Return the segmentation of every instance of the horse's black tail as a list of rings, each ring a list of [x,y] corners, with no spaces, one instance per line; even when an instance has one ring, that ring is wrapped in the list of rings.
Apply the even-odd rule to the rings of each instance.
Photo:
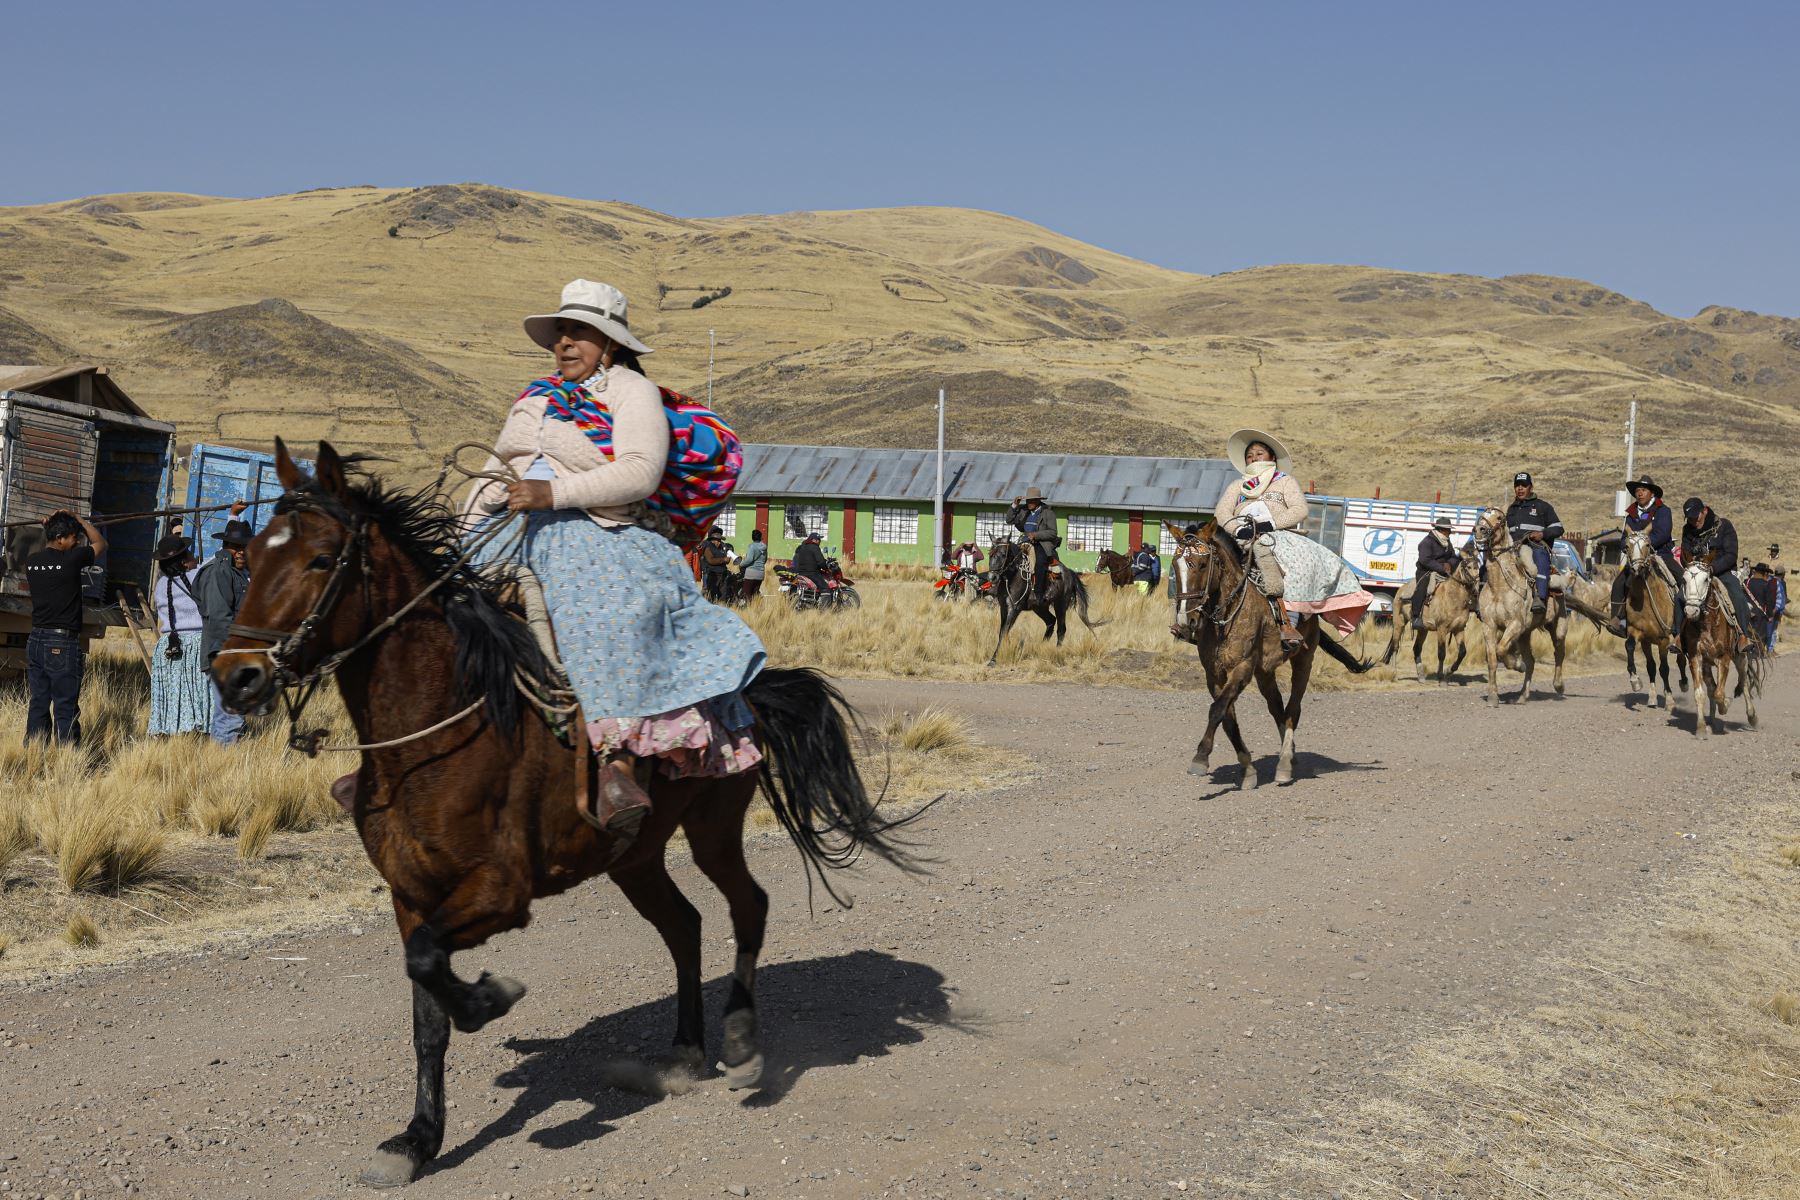
[[[837,904],[850,907],[825,875],[825,869],[850,867],[866,848],[906,871],[922,873],[920,861],[891,834],[920,815],[923,809],[891,822],[877,815],[878,797],[870,799],[855,760],[850,732],[860,727],[856,715],[839,691],[818,671],[808,668],[766,668],[743,693],[757,717],[765,756],[760,784],[776,817],[800,851],[808,869],[809,895],[814,876]]]
[[[1085,626],[1092,630],[1109,623],[1110,619],[1094,621],[1089,618],[1088,611],[1089,596],[1080,575],[1070,571],[1066,576],[1072,585],[1072,593],[1076,603],[1078,616]]]
[[[1354,674],[1364,674],[1376,664],[1370,660],[1359,660],[1328,635],[1321,632],[1319,638],[1319,648],[1332,658]]]

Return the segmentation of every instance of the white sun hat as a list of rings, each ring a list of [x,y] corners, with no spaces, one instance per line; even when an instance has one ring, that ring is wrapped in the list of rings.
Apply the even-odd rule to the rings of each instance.
[[[556,322],[560,319],[576,320],[596,328],[622,346],[639,354],[648,354],[653,352],[630,332],[627,316],[627,299],[620,290],[608,284],[578,278],[566,285],[561,293],[561,309],[556,313],[527,316],[523,328],[535,343],[549,350],[556,339]]]
[[[1248,467],[1244,457],[1251,442],[1261,442],[1269,447],[1276,460],[1277,468],[1285,474],[1292,474],[1292,460],[1287,448],[1275,437],[1265,432],[1252,428],[1244,428],[1231,434],[1227,442],[1227,458],[1240,473],[1248,474]]]

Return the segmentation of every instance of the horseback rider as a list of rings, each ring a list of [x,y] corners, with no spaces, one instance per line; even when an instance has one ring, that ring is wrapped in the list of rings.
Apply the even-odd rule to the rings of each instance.
[[[1712,555],[1710,571],[1713,577],[1722,583],[1731,600],[1737,621],[1740,638],[1739,651],[1747,651],[1753,644],[1750,601],[1736,572],[1738,556],[1738,540],[1733,523],[1714,512],[1700,497],[1689,497],[1683,507],[1685,521],[1681,546],[1681,562],[1690,565],[1700,562],[1708,553]]]
[[[1273,602],[1279,621],[1281,643],[1284,650],[1296,650],[1306,643],[1296,626],[1289,621],[1285,600],[1285,578],[1276,553],[1275,530],[1291,530],[1302,524],[1307,512],[1305,497],[1297,481],[1289,473],[1292,458],[1278,440],[1256,429],[1242,429],[1232,434],[1227,443],[1227,456],[1244,477],[1227,485],[1215,508],[1215,519],[1220,528],[1238,540],[1250,562],[1263,595]]]
[[[1505,524],[1514,543],[1526,547],[1531,554],[1535,569],[1535,593],[1531,607],[1532,613],[1543,613],[1547,608],[1552,562],[1552,545],[1565,531],[1554,509],[1547,501],[1535,496],[1532,477],[1528,472],[1520,471],[1514,477],[1514,500],[1505,513]]]
[[[1046,597],[1048,589],[1048,570],[1062,540],[1059,535],[1056,515],[1038,487],[1032,486],[1023,496],[1014,499],[1006,517],[1007,523],[1022,533],[1035,552],[1033,567],[1033,601]]]
[[[1683,607],[1679,597],[1680,570],[1674,558],[1673,521],[1672,512],[1663,501],[1663,489],[1648,476],[1644,475],[1625,485],[1635,499],[1625,512],[1625,526],[1628,532],[1648,531],[1650,548],[1667,570],[1667,581],[1676,593],[1674,633],[1678,636]],[[1616,633],[1623,635],[1625,631],[1624,620],[1629,573],[1621,570],[1612,583],[1610,604]]]
[[[1421,542],[1418,548],[1414,590],[1412,594],[1411,628],[1423,631],[1423,615],[1431,593],[1441,579],[1452,577],[1461,563],[1461,556],[1454,548],[1452,540],[1453,523],[1449,515],[1439,515],[1434,520],[1432,529]]]
[[[814,584],[821,593],[829,589],[825,560],[821,547],[821,534],[815,531],[809,533],[796,549],[792,559],[792,568],[795,573],[806,578]]]

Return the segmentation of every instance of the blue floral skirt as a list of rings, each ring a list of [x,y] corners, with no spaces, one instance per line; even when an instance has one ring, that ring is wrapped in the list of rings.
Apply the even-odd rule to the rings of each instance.
[[[147,734],[156,736],[209,731],[212,715],[212,685],[205,671],[205,657],[201,651],[201,633],[197,631],[182,637],[182,655],[171,661],[167,656],[169,634],[159,636],[152,658],[150,708]]]
[[[554,628],[559,654],[589,722],[613,718],[646,718],[711,700],[714,715],[728,729],[746,728],[753,720],[739,693],[762,671],[767,657],[761,641],[733,611],[706,601],[678,549],[662,535],[635,526],[603,527],[576,509],[530,512],[523,547],[524,562],[539,579]]]

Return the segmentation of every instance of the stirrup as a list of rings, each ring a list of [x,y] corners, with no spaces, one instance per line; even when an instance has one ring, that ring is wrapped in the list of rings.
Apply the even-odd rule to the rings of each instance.
[[[626,777],[613,766],[613,760],[591,754],[583,765],[582,782],[578,790],[577,811],[581,818],[611,840],[611,850],[601,869],[611,868],[631,849],[651,808],[651,801],[647,791],[649,764],[643,757],[636,760],[632,776]],[[589,790],[590,772],[594,786]]]

